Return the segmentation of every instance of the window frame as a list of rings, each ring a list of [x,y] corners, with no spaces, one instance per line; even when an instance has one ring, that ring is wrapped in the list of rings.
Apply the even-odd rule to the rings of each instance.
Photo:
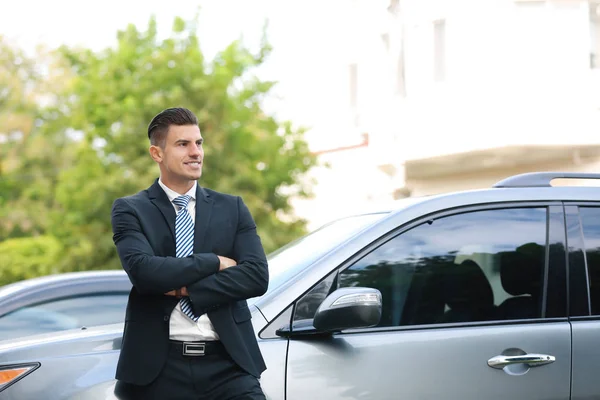
[[[564,283],[565,288],[564,303],[564,316],[546,317],[548,289],[551,277],[557,275],[555,270],[554,274],[550,274],[550,263],[549,254],[550,234],[557,232],[550,232],[551,228],[550,223],[552,216],[558,216],[564,220],[564,209],[561,201],[511,201],[506,202],[470,205],[441,210],[421,216],[397,227],[389,232],[374,240],[367,246],[357,252],[332,271],[336,275],[334,282],[339,282],[337,278],[339,274],[376,249],[388,242],[419,225],[428,221],[456,215],[481,211],[530,208],[546,208],[546,244],[542,299],[542,318],[533,319],[507,320],[451,323],[365,328],[344,330],[340,334],[357,333],[380,332],[433,329],[443,329],[473,326],[487,326],[544,323],[548,323],[567,320],[567,308],[566,283]],[[313,290],[323,280],[330,276],[329,274],[317,282],[301,296],[294,301],[294,309],[291,320],[292,325],[295,321],[295,311],[297,303]],[[564,244],[565,233],[564,228],[558,238]],[[560,266],[551,266],[560,270]],[[563,271],[558,271],[560,276]],[[557,282],[551,282],[554,286]]]

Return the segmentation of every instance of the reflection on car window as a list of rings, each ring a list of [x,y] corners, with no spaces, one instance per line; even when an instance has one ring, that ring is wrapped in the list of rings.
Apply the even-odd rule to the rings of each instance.
[[[313,318],[318,308],[323,301],[330,293],[335,278],[335,274],[334,272],[320,282],[311,290],[297,302],[294,314],[294,321],[304,320],[308,320]]]
[[[584,241],[586,252],[590,293],[592,315],[600,315],[600,207],[580,208],[581,223],[583,227]]]
[[[541,303],[546,241],[546,208],[541,208],[488,210],[459,214],[429,221],[417,226],[387,242],[342,272],[339,277],[339,287],[351,287],[356,286],[376,288],[381,291],[383,299],[383,313],[379,326],[396,326],[536,318],[541,318]]]
[[[57,300],[19,309],[0,317],[0,340],[10,339],[24,336],[84,327],[88,327],[123,322],[128,298],[128,293],[114,294],[75,297]]]

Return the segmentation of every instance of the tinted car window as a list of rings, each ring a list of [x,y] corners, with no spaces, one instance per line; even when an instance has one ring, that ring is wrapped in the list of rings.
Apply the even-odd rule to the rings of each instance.
[[[297,302],[294,314],[294,321],[303,320],[308,320],[313,318],[318,308],[323,301],[330,293],[335,277],[335,273],[332,273],[318,284],[298,302]]]
[[[591,307],[592,315],[600,315],[600,207],[580,208],[580,215],[583,228],[585,252],[587,261],[588,273],[588,280],[590,292]]]
[[[76,328],[86,327],[123,322],[128,298],[128,293],[112,294],[76,297],[61,299],[22,308],[0,317],[0,340],[8,339],[41,333],[51,332]]]
[[[339,287],[351,287],[356,286],[376,288],[382,292],[383,312],[379,327],[393,326],[537,318],[541,318],[542,288],[545,260],[547,210],[542,208],[488,210],[458,214],[425,222],[397,236],[379,247],[340,273],[338,280]],[[303,300],[298,304],[298,309],[302,309]],[[324,291],[323,287],[317,286],[320,292]],[[306,298],[312,299],[310,291]]]

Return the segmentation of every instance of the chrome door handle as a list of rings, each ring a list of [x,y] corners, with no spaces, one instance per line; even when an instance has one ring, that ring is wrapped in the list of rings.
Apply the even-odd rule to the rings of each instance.
[[[505,366],[513,364],[526,364],[532,367],[540,366],[552,363],[555,361],[555,357],[550,355],[538,354],[524,354],[526,355],[508,356],[496,356],[488,360],[488,366],[498,369],[503,369]]]

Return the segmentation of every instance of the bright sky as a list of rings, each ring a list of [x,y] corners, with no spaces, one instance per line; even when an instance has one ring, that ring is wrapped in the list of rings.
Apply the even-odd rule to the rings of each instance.
[[[114,44],[117,30],[125,28],[128,23],[134,23],[143,30],[152,14],[157,18],[159,33],[166,33],[170,31],[174,17],[192,18],[201,6],[200,14],[199,35],[204,52],[209,57],[242,34],[246,43],[256,45],[260,39],[264,21],[269,18],[269,39],[275,50],[271,58],[261,72],[263,78],[280,81],[274,93],[283,101],[273,100],[267,104],[268,111],[277,113],[282,117],[303,124],[313,125],[327,119],[328,98],[317,95],[322,88],[325,92],[332,73],[339,74],[344,64],[327,62],[335,48],[340,32],[336,38],[335,16],[342,12],[344,0],[307,0],[303,2],[288,0],[206,0],[202,1],[180,0],[108,0],[93,2],[77,0],[0,0],[0,34],[13,40],[23,47],[30,48],[41,42],[54,46],[62,44],[74,45],[79,44],[98,50]]]
[[[116,31],[123,28],[130,22],[144,28],[152,14],[158,19],[159,30],[170,30],[174,16],[192,18],[202,2],[202,22],[200,28],[202,36],[206,35],[205,47],[208,52],[213,51],[235,38],[241,31],[258,32],[262,21],[266,17],[267,1],[261,0],[250,2],[225,0],[200,1],[168,0],[105,0],[101,2],[89,2],[74,0],[29,0],[11,1],[5,0],[0,2],[0,33],[17,39],[23,46],[30,46],[38,42],[44,42],[51,45],[66,44],[81,44],[91,48],[98,49],[114,43]],[[251,2],[255,7],[249,8]]]

